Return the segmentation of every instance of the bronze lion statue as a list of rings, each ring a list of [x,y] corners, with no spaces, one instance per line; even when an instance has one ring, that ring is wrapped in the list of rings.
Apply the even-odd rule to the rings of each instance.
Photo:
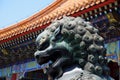
[[[110,69],[109,71],[109,67],[106,66],[108,61],[107,60],[106,56],[105,58],[106,53],[106,49],[104,47],[104,40],[99,34],[99,30],[94,27],[93,27],[91,23],[86,21],[83,19],[79,17],[64,17],[60,20],[56,20],[51,23],[41,34],[39,34],[36,40],[37,50],[34,54],[36,60],[40,65],[49,62],[47,61],[51,61],[50,67],[46,69],[46,73],[51,76],[52,80],[113,80],[109,75]]]

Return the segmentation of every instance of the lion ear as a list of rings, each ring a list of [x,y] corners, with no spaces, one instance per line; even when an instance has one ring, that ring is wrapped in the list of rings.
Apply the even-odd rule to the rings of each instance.
[[[54,36],[53,41],[57,41],[61,39],[62,37],[61,30],[62,32],[62,25],[60,25],[55,31],[53,34],[53,38]]]

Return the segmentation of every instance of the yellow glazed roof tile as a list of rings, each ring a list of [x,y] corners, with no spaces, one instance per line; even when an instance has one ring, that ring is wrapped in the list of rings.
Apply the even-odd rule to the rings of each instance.
[[[0,40],[3,40],[9,38],[18,34],[20,34],[27,31],[34,29],[37,27],[44,25],[51,22],[52,21],[57,18],[58,19],[62,18],[63,15],[69,15],[74,14],[74,13],[90,7],[91,6],[96,5],[94,4],[98,4],[107,0],[56,0],[56,1],[44,9],[32,16],[27,19],[24,20],[16,24],[4,29],[0,30]]]

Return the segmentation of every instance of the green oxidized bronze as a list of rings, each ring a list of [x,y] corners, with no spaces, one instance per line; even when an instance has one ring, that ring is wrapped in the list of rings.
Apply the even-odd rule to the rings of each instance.
[[[104,39],[99,35],[99,31],[90,24],[92,23],[84,21],[82,18],[78,17],[77,18],[71,17],[62,17],[64,18],[60,20],[56,20],[49,25],[41,34],[39,34],[36,40],[37,48],[38,49],[34,54],[37,61],[40,65],[49,62],[47,61],[51,61],[50,67],[48,68],[46,73],[51,76],[53,80],[112,80],[112,79],[109,75],[109,68],[105,65],[107,65],[107,60],[105,56],[106,54],[106,50],[104,47]],[[67,78],[64,76],[68,76],[68,78]],[[75,75],[74,73],[75,71]]]

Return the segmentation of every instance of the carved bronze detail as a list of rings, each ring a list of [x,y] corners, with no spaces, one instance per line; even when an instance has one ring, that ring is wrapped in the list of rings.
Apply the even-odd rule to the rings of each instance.
[[[100,36],[99,33],[98,29],[97,29],[89,22],[83,20],[82,18],[78,17],[64,17],[60,20],[56,20],[51,23],[41,34],[39,34],[36,40],[37,47],[37,51],[34,54],[35,57],[37,61],[40,65],[49,62],[47,61],[51,61],[50,67],[48,68],[46,73],[54,79],[61,80],[63,80],[61,78],[64,74],[65,72],[70,70],[72,66],[74,67],[76,66],[83,71],[82,73],[78,74],[78,77],[75,77],[77,79],[73,79],[74,77],[70,79],[68,80],[107,80],[112,80],[112,79],[109,75],[109,67],[107,67],[107,60],[105,56],[106,54],[106,50],[104,47],[104,41],[103,37]],[[69,79],[63,79],[66,80],[67,80]],[[111,79],[108,79],[109,78]]]

